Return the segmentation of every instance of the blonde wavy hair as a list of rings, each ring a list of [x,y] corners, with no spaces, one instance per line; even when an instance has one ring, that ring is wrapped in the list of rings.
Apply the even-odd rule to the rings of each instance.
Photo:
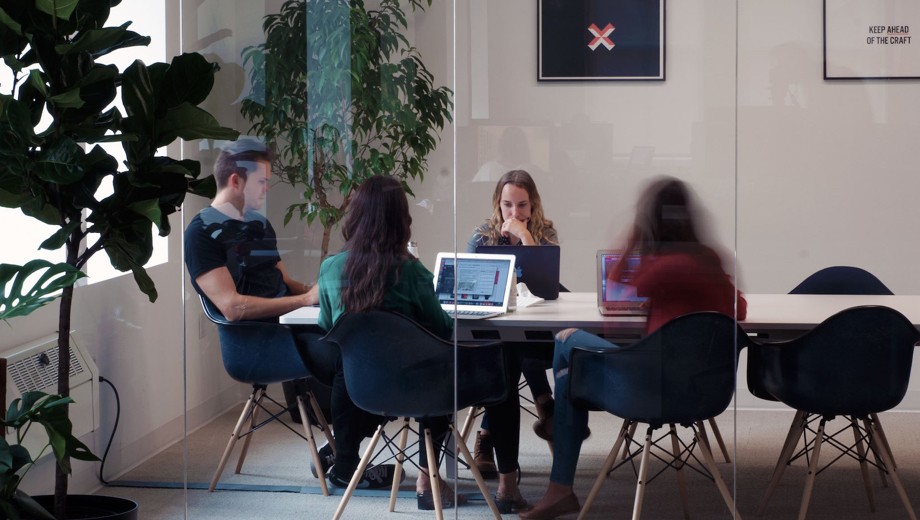
[[[492,214],[488,221],[488,244],[498,244],[501,237],[501,228],[503,221],[500,204],[502,191],[506,184],[510,184],[523,189],[527,192],[531,208],[531,215],[527,225],[528,230],[537,244],[541,244],[548,230],[554,228],[552,221],[545,218],[540,196],[535,183],[529,173],[523,170],[513,170],[504,174],[499,180],[494,191],[492,201]]]

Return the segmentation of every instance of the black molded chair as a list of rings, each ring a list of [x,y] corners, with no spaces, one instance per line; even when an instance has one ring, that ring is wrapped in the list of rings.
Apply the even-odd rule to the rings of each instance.
[[[821,269],[810,275],[789,292],[789,294],[846,295],[893,295],[892,291],[873,274],[861,268],[849,266],[832,266]],[[749,392],[760,399],[771,401],[778,401],[763,386],[759,374],[763,371],[758,349],[750,349],[748,353],[747,368],[747,384]],[[801,410],[797,410],[784,441],[784,447],[799,436],[799,426],[806,414]],[[759,507],[761,513],[765,508],[769,495],[765,495]],[[883,485],[887,487],[884,471],[879,471]],[[781,458],[776,464],[788,464]]]
[[[824,268],[810,275],[788,293],[793,294],[842,295],[893,295],[892,291],[873,274],[861,268],[849,266],[834,266]],[[749,351],[747,374],[747,382],[749,391],[756,397],[766,400],[777,401],[760,384],[760,379],[755,375],[759,370],[759,359]],[[802,418],[799,411],[793,423],[797,422]],[[790,428],[790,436],[795,426]]]
[[[893,295],[892,291],[874,275],[862,268],[847,266],[832,266],[820,270],[812,274],[791,290],[789,294],[862,295]]]
[[[223,363],[226,371],[234,380],[252,385],[252,391],[241,413],[209,486],[209,491],[214,491],[231,453],[239,439],[245,437],[235,471],[240,474],[254,431],[275,420],[282,425],[307,441],[315,467],[322,467],[312,430],[313,425],[324,432],[334,450],[334,444],[331,432],[321,409],[312,392],[307,393],[313,413],[312,417],[308,414],[302,397],[298,394],[296,402],[304,432],[300,434],[280,418],[291,410],[279,403],[266,393],[267,385],[311,377],[299,354],[290,330],[285,325],[263,321],[228,321],[212,304],[202,297],[201,301],[206,317],[217,325]],[[282,409],[274,413],[262,404],[266,399]],[[319,480],[323,495],[330,495],[324,478],[321,474]],[[259,422],[259,410],[266,412],[270,417]]]
[[[892,480],[911,519],[917,519],[898,476],[892,453],[877,414],[898,405],[907,391],[914,347],[920,339],[917,329],[899,312],[883,306],[863,306],[844,310],[830,317],[813,330],[794,340],[751,346],[750,355],[759,359],[757,370],[748,374],[771,396],[798,411],[759,509],[762,514],[788,463],[804,455],[809,464],[799,515],[800,520],[806,516],[816,475],[845,455],[859,462],[870,506],[874,512],[874,499],[869,479],[869,464],[875,465]],[[824,445],[840,450],[841,454],[819,469],[819,456]],[[849,425],[836,431],[827,430],[826,423],[838,416],[845,418]],[[840,437],[852,430],[854,437],[853,444],[846,444]],[[804,439],[804,448],[795,452],[800,436]],[[874,457],[874,462],[867,459],[870,452]]]
[[[372,438],[333,518],[340,519],[361,476],[373,457],[376,446],[383,435],[387,445],[393,446],[395,437],[400,436],[396,454],[396,470],[391,491],[390,512],[394,511],[396,494],[401,477],[409,428],[409,418],[420,419],[431,417],[451,416],[449,427],[453,437],[457,436],[452,417],[457,410],[476,405],[487,405],[503,402],[507,393],[503,354],[499,343],[469,345],[453,343],[437,337],[409,318],[396,313],[381,311],[370,311],[359,313],[345,313],[324,339],[338,344],[342,352],[345,383],[354,404],[371,413],[393,419],[403,418],[402,428],[391,437],[386,435],[382,423]],[[430,429],[425,431],[429,475],[431,479],[436,517],[441,520],[443,516],[437,465]],[[464,442],[456,442],[473,474],[474,478],[496,519],[502,518]]]
[[[646,485],[655,477],[648,478],[649,462],[653,450],[667,454],[655,456],[677,471],[684,514],[688,517],[688,501],[683,469],[689,467],[713,479],[730,512],[735,512],[734,500],[719,473],[703,431],[703,422],[722,413],[728,406],[734,393],[738,352],[748,343],[747,336],[731,317],[715,312],[700,312],[675,318],[637,343],[622,348],[598,350],[582,347],[574,347],[570,362],[570,397],[576,405],[600,409],[626,419],[583,507],[579,518],[585,517],[609,472],[613,470],[623,443],[641,448],[629,453],[629,461],[642,454],[632,518],[639,519]],[[631,432],[635,423],[648,424],[643,445],[633,440]],[[677,437],[676,425],[691,428],[694,439],[688,443]],[[653,431],[668,426],[668,433],[653,440]],[[670,437],[671,449],[662,448],[659,443]],[[694,453],[698,447],[702,460]]]

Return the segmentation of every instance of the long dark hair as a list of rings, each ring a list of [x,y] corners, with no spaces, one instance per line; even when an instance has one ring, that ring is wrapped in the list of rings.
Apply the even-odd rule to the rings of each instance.
[[[643,255],[659,253],[666,251],[696,251],[702,245],[694,219],[696,210],[692,195],[687,185],[681,180],[667,176],[656,179],[649,183],[642,193],[637,204],[636,216],[625,250],[633,252],[637,252]],[[626,267],[625,256],[610,272],[609,279],[620,280]]]
[[[639,201],[633,233],[635,238],[633,247],[643,253],[653,252],[662,247],[679,244],[696,244],[700,242],[694,221],[695,209],[689,189],[683,181],[670,177],[664,177],[654,181],[647,187]]]
[[[345,281],[341,297],[345,311],[360,312],[380,306],[392,279],[390,273],[398,280],[400,264],[408,257],[407,244],[411,236],[411,219],[406,195],[399,181],[392,177],[376,176],[368,179],[359,187],[349,202],[343,228],[343,235],[346,241],[344,249],[349,252],[344,269]]]

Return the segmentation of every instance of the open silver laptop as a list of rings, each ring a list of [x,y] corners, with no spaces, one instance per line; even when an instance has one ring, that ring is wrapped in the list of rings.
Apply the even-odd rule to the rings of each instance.
[[[632,316],[648,314],[647,298],[638,296],[635,286],[630,284],[639,266],[641,259],[640,255],[636,253],[629,253],[619,250],[599,250],[597,254],[597,299],[598,309],[601,314],[614,316],[621,315]],[[620,261],[625,262],[619,281],[609,279],[610,273]]]
[[[482,319],[502,315],[508,311],[515,257],[511,255],[443,252],[438,254],[434,274],[434,285],[436,294],[443,309],[453,317],[460,319]]]

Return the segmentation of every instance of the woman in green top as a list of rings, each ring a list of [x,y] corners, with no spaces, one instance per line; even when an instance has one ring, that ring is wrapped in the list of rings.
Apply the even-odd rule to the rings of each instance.
[[[364,182],[351,199],[343,226],[343,235],[346,241],[342,252],[325,260],[320,269],[320,326],[328,331],[343,313],[380,309],[395,311],[410,317],[435,334],[445,339],[452,339],[454,322],[442,309],[434,291],[433,276],[418,260],[407,252],[406,246],[411,236],[408,202],[400,183],[392,177],[376,176]],[[496,447],[501,468],[505,473],[499,484],[496,504],[508,513],[527,503],[521,499],[516,480],[518,446],[516,430],[513,441]],[[419,473],[416,484],[419,509],[434,509],[428,474],[423,468]],[[501,409],[498,415],[508,420],[519,419],[517,398],[491,408]],[[434,439],[442,440],[447,431],[447,417],[426,420]],[[441,493],[444,506],[453,506],[453,492]],[[421,468],[427,467],[424,448],[419,454]],[[463,503],[467,497],[458,494],[458,502]]]

